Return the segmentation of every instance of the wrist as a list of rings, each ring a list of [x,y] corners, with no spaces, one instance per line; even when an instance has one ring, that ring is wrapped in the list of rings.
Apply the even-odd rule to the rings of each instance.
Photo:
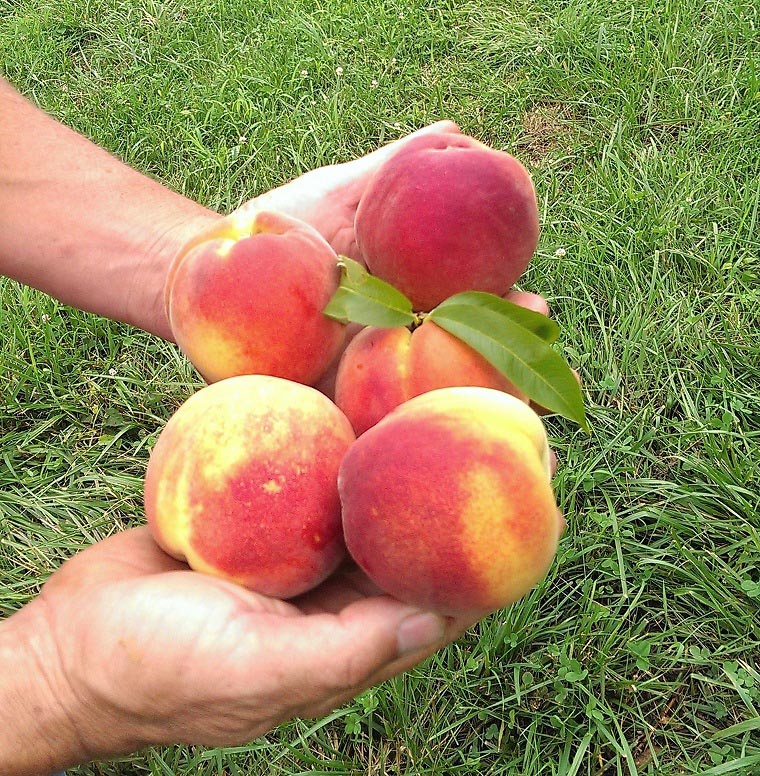
[[[90,759],[90,755],[78,733],[76,719],[79,712],[77,700],[67,684],[60,668],[57,651],[44,617],[36,601],[0,623],[0,706],[4,723],[0,727],[0,772],[8,776],[41,776]]]
[[[168,319],[165,301],[165,286],[171,264],[184,245],[195,236],[223,217],[189,200],[178,202],[177,208],[164,216],[163,223],[155,226],[137,249],[140,255],[144,257],[133,276],[132,281],[126,295],[126,311],[124,317],[127,322],[168,340],[174,339]]]

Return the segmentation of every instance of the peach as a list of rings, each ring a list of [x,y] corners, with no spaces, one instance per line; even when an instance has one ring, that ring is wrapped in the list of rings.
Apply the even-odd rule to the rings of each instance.
[[[322,312],[338,285],[340,277],[336,254],[315,229],[300,220],[276,212],[260,211],[249,214],[230,216],[192,240],[178,256],[169,272],[165,296],[170,324],[178,345],[208,382],[243,374],[269,374],[311,385],[318,381],[338,352],[344,335],[343,325],[329,318]]]
[[[337,482],[339,463],[354,438],[350,423],[335,405],[316,389],[276,377],[250,374],[226,379],[204,388],[189,398],[168,421],[151,453],[145,481],[145,511],[154,539],[168,554],[185,561],[196,570],[231,580],[259,593],[288,599],[321,583],[345,557]]]
[[[354,337],[341,358],[335,382],[335,401],[350,420],[356,434],[360,435],[400,404],[414,397],[436,389],[459,386],[477,386],[505,391],[527,401],[527,395],[518,390],[500,371],[472,348],[431,321],[426,320],[412,332],[403,327],[387,328],[367,327]]]
[[[447,133],[421,136],[408,142],[376,171],[360,200],[355,219],[355,228],[358,247],[370,272],[393,285],[412,301],[414,309],[428,311],[454,293],[477,289],[502,296],[524,272],[537,246],[539,225],[536,195],[530,175],[517,159],[507,153],[493,149],[468,136]]]
[[[350,448],[340,467],[339,482],[345,540],[350,555],[379,588],[403,601],[447,615],[484,615],[519,599],[544,578],[554,558],[563,523],[555,504],[550,479],[550,455],[543,423],[527,404],[503,392],[475,386],[438,389],[404,403],[363,435]]]

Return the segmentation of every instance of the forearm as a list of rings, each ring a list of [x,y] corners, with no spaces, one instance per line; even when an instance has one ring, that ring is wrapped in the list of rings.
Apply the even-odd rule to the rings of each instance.
[[[0,622],[0,772],[5,776],[42,776],[89,759],[72,723],[72,697],[58,680],[53,657],[49,653],[50,647],[45,642],[45,629],[39,625],[32,604],[8,619]]]
[[[99,147],[40,111],[0,78],[0,273],[46,292],[65,303],[143,328],[168,339],[171,335],[163,304],[163,288],[168,266],[181,244],[219,215],[128,167]]]

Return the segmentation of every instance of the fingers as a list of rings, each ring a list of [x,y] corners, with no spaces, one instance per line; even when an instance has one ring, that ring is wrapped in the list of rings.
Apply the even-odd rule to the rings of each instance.
[[[371,172],[396,152],[411,139],[424,135],[433,134],[459,134],[459,128],[455,122],[448,120],[441,120],[417,130],[399,139],[395,140],[376,150],[360,158],[347,163],[352,169],[353,175],[362,172]]]
[[[364,598],[381,596],[385,594],[358,568],[346,566],[346,569],[340,569],[332,576],[316,588],[290,601],[305,614],[317,614],[326,612],[338,614],[351,604]]]
[[[421,648],[407,653],[382,665],[371,675],[365,678],[361,684],[344,690],[331,697],[320,700],[306,711],[307,716],[314,717],[322,716],[335,708],[344,704],[369,687],[377,685],[391,678],[409,670],[448,644],[461,637],[464,632],[475,622],[475,618],[444,618],[444,627],[441,637],[436,641]]]
[[[526,308],[546,316],[549,316],[549,308],[545,299],[540,295],[533,293],[514,290],[510,290],[504,297],[507,300]]]
[[[350,697],[374,683],[374,678],[386,674],[390,666],[405,659],[404,665],[413,665],[415,655],[434,649],[445,640],[448,626],[447,619],[402,603],[388,596],[378,596],[356,600],[337,614],[318,614],[278,621],[268,639],[260,633],[253,634],[259,673],[263,654],[272,662],[271,671],[283,677],[282,657],[287,654],[287,680],[305,708],[325,703],[329,705],[334,698]]]
[[[448,133],[459,134],[460,130],[457,124],[451,120],[440,120],[415,131],[409,136],[414,136],[439,132],[442,133]]]
[[[443,647],[461,637],[467,629],[477,622],[478,618],[474,616],[456,618],[452,617],[444,618],[445,625],[440,638],[435,643],[424,645],[419,648],[406,653],[380,667],[380,669],[369,678],[366,686],[373,686],[410,669],[430,656]]]

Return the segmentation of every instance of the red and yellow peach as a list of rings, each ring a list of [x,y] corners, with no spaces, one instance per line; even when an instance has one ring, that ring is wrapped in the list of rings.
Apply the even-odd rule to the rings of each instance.
[[[382,590],[411,604],[446,614],[480,616],[518,600],[543,579],[553,560],[564,523],[557,510],[550,482],[550,454],[542,422],[527,404],[510,395],[487,388],[459,387],[435,390],[404,403],[358,439],[349,449],[340,467],[339,482],[346,545],[353,559]]]
[[[499,370],[468,345],[438,326],[432,320],[426,320],[412,332],[405,327],[385,328],[367,327],[354,337],[341,358],[335,384],[335,401],[351,422],[357,435],[362,434],[400,404],[414,397],[436,389],[458,386],[476,386],[501,390],[527,401],[527,396],[516,388]]]
[[[313,388],[271,376],[256,375],[228,378],[205,388],[190,397],[167,422],[151,454],[145,482],[145,508],[149,526],[158,544],[169,554],[188,563],[193,569],[231,580],[257,592],[282,598],[295,596],[321,583],[337,566],[345,555],[337,481],[339,464],[354,438],[349,421],[328,398]]]
[[[357,245],[370,272],[393,285],[412,301],[414,309],[428,311],[454,293],[473,289],[503,295],[524,272],[538,244],[539,224],[536,195],[529,173],[511,154],[491,148],[464,134],[426,134],[408,142],[376,171],[359,202],[355,220]]]
[[[178,345],[208,382],[244,374],[268,374],[311,385],[319,380],[339,351],[344,335],[344,326],[322,313],[338,285],[340,277],[336,254],[316,230],[304,222],[277,212],[258,211],[226,217],[188,243],[175,260],[169,272],[165,296],[169,321]]]

